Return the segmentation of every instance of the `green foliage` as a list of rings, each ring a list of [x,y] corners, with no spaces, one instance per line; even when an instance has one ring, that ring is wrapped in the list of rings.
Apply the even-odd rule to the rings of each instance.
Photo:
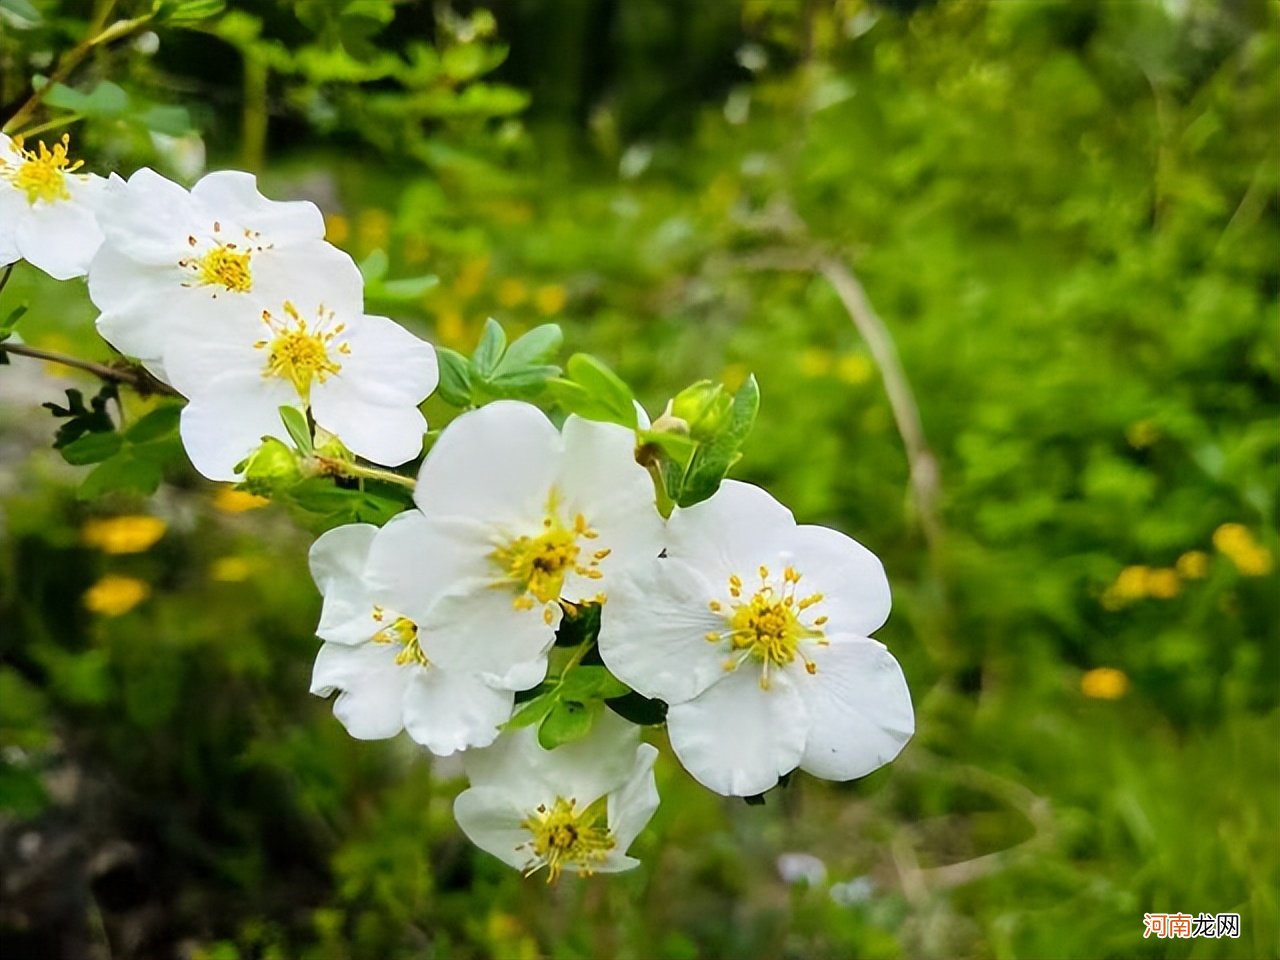
[[[370,278],[370,296],[440,344],[441,389],[427,409],[435,428],[457,409],[536,391],[568,412],[636,426],[635,398],[656,418],[638,445],[679,503],[695,503],[728,473],[768,485],[805,522],[833,523],[882,556],[894,588],[894,615],[879,635],[902,660],[918,705],[918,738],[895,765],[853,785],[826,786],[799,775],[778,802],[752,808],[711,797],[667,760],[658,768],[663,807],[637,846],[638,872],[545,890],[466,846],[450,821],[453,775],[402,743],[355,743],[306,691],[318,604],[284,508],[315,529],[357,517],[379,522],[406,502],[403,490],[301,477],[286,444],[263,448],[260,492],[301,491],[245,518],[212,510],[206,487],[178,468],[156,504],[176,528],[153,552],[102,557],[78,542],[84,512],[58,455],[8,457],[0,471],[0,804],[21,830],[41,829],[40,810],[136,844],[154,866],[137,916],[163,915],[155,943],[191,943],[197,955],[309,957],[919,957],[1274,956],[1280,953],[1280,861],[1273,835],[1280,644],[1276,618],[1280,363],[1272,328],[1277,279],[1277,22],[1274,4],[1046,2],[906,4],[630,3],[599,10],[511,4],[461,14],[421,3],[237,3],[192,31],[164,28],[154,58],[127,42],[109,44],[63,85],[89,99],[117,84],[130,108],[85,118],[72,135],[98,170],[173,161],[135,121],[148,104],[188,109],[218,165],[264,165],[285,196],[313,183]],[[939,469],[941,539],[925,541],[896,416],[870,350],[815,264],[828,256],[853,269],[894,341]],[[592,628],[565,619],[550,681],[525,700],[517,718],[562,741],[606,707],[640,723],[661,724],[665,705],[617,691],[581,648]],[[39,54],[82,37],[84,5],[0,0],[0,103],[21,102]],[[86,344],[93,313],[81,295],[18,268],[4,298],[41,305],[23,320],[23,336]],[[1142,940],[1144,911],[1240,911],[1242,938],[1212,942]],[[81,396],[74,458],[121,445],[97,471],[169,434],[120,436]],[[116,619],[88,613],[78,598],[108,571],[151,583],[152,597]],[[1239,523],[1273,562],[1267,573],[1214,544],[1222,524]],[[788,850],[819,855],[828,879],[786,887],[773,862]],[[34,406],[6,384],[0,437],[20,445]],[[1085,696],[1080,681],[1096,666],[1122,671],[1129,691],[1117,701]],[[83,905],[94,890],[88,857],[51,867]],[[130,931],[123,914],[95,907],[116,953]],[[5,907],[48,917],[25,887]],[[87,793],[67,798],[64,769],[78,770]],[[579,352],[556,371],[562,336]],[[107,503],[140,508],[126,489]]]

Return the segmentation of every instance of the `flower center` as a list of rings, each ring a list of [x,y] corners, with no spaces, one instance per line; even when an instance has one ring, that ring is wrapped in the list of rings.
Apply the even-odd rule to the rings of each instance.
[[[548,883],[555,882],[566,865],[576,866],[580,875],[590,875],[596,865],[604,861],[617,844],[607,827],[595,825],[607,803],[603,798],[585,809],[578,810],[574,799],[566,799],[558,796],[553,806],[539,805],[536,811],[520,823],[530,833],[532,839],[516,849],[530,848],[534,860],[524,873],[528,877],[544,866],[548,867]]]
[[[736,573],[728,579],[729,602],[711,600],[708,609],[725,617],[727,630],[706,633],[706,641],[714,643],[727,642],[730,655],[724,664],[726,671],[732,671],[749,659],[761,664],[761,689],[769,689],[769,668],[782,669],[800,658],[809,674],[817,673],[817,666],[804,652],[801,641],[812,640],[821,645],[827,644],[823,628],[828,618],[822,615],[805,624],[806,612],[824,599],[820,592],[801,597],[797,593],[801,575],[791,565],[784,569],[781,587],[774,587],[767,566],[758,569],[760,585],[753,594],[743,599],[743,580]]]
[[[252,256],[272,246],[261,244],[261,232],[244,229],[242,242],[229,241],[225,239],[221,222],[215,220],[212,226],[212,244],[203,254],[184,258],[178,261],[178,266],[192,275],[192,279],[182,285],[189,287],[195,286],[218,287],[228,292],[243,293],[251,291],[253,286]],[[190,234],[187,238],[188,247],[196,248],[200,242],[196,236]],[[217,292],[211,294],[216,298]]]
[[[399,644],[402,648],[395,658],[395,663],[399,666],[414,664],[425,668],[431,664],[419,642],[419,629],[416,623],[406,617],[398,616],[372,636],[372,642],[380,644]],[[388,613],[381,606],[374,606],[372,616],[376,623],[385,623],[389,618]]]
[[[502,579],[495,586],[514,586],[517,595],[513,601],[514,608],[523,610],[532,609],[536,603],[548,604],[560,599],[567,575],[572,572],[589,579],[598,580],[604,576],[598,565],[612,552],[607,549],[594,551],[586,564],[582,564],[583,548],[578,540],[594,540],[599,533],[590,527],[584,515],[580,513],[575,516],[571,526],[562,522],[557,505],[558,494],[553,490],[548,500],[541,533],[535,536],[519,536],[499,545],[489,557],[502,573]],[[544,613],[544,619],[550,622],[553,613],[549,607]],[[603,593],[595,599],[603,602]]]
[[[329,376],[341,371],[341,365],[329,355],[331,344],[346,328],[345,324],[338,324],[330,329],[326,329],[334,314],[320,306],[316,323],[309,326],[290,301],[286,301],[283,307],[289,321],[281,320],[264,309],[261,317],[273,334],[272,338],[258,341],[253,345],[258,349],[266,349],[268,353],[264,376],[275,376],[291,381],[303,402],[309,402],[309,393],[313,380],[323,383]],[[350,354],[350,345],[344,342],[337,346],[336,352],[345,355]]]
[[[228,291],[240,293],[248,292],[252,287],[252,275],[250,267],[251,252],[247,251],[242,252],[230,246],[214,246],[195,262],[199,284],[223,286]]]
[[[29,204],[33,205],[42,200],[48,203],[71,199],[66,183],[66,176],[82,166],[83,161],[70,161],[67,155],[70,135],[64,134],[61,140],[51,150],[41,141],[38,145],[38,152],[25,149],[23,138],[15,137],[11,142],[11,149],[21,162],[12,164],[0,159],[0,176],[10,181],[15,188],[26,193]]]

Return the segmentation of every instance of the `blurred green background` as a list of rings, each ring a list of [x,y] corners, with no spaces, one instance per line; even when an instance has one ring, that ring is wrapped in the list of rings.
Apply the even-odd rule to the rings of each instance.
[[[57,423],[38,405],[91,382],[16,356],[0,377],[0,956],[19,958],[954,958],[1280,957],[1280,628],[1277,608],[1280,229],[1280,5],[1260,0],[1006,0],[994,3],[903,0],[233,0],[220,15],[148,28],[85,59],[45,119],[73,114],[73,148],[99,173],[151,165],[185,182],[223,166],[257,169],[268,196],[316,200],[333,240],[365,265],[370,303],[438,343],[469,351],[490,314],[514,332],[551,320],[633,383],[652,415],[691,379],[761,380],[762,416],[735,475],[764,484],[806,521],[838,525],[884,558],[896,598],[882,637],[903,663],[918,707],[918,735],[895,764],[851,785],[797,778],[758,807],[708,794],[665,755],[658,769],[663,806],[635,848],[644,866],[619,878],[528,882],[468,845],[450,818],[460,771],[406,742],[356,743],[307,690],[319,600],[305,569],[309,536],[287,512],[173,468],[155,497],[77,498],[83,474],[48,449]],[[151,1],[0,0],[0,116],[8,116],[92,20],[138,15]],[[83,283],[58,284],[20,266],[2,305],[33,304],[20,329],[28,343],[104,358]],[[832,284],[857,279],[893,341],[923,429],[915,480],[879,363]],[[1240,913],[1240,939],[1142,939],[1144,912]]]

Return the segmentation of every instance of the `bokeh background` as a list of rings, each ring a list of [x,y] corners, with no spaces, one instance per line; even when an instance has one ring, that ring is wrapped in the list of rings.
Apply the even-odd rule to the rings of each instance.
[[[85,473],[49,449],[56,423],[40,405],[93,382],[21,357],[0,369],[0,956],[20,958],[953,958],[1280,957],[1280,640],[1277,614],[1280,229],[1280,6],[1259,0],[879,0],[235,0],[213,18],[143,31],[86,59],[47,118],[72,113],[75,149],[100,173],[150,165],[188,183],[206,169],[252,168],[270,197],[311,197],[326,211],[330,239],[364,264],[371,304],[439,343],[469,352],[487,315],[517,331],[551,320],[631,381],[652,414],[690,380],[760,378],[763,411],[736,475],[765,484],[805,521],[837,525],[884,557],[896,598],[883,638],[903,663],[918,706],[918,735],[896,763],[855,784],[826,784],[800,776],[756,807],[708,794],[665,757],[659,814],[635,847],[644,866],[616,879],[526,881],[468,845],[450,819],[459,770],[404,741],[356,743],[307,690],[319,600],[304,567],[310,533],[285,510],[171,467],[155,496],[77,497]],[[0,116],[98,19],[145,13],[151,1],[0,0]],[[105,359],[82,283],[58,284],[20,266],[0,305],[32,304],[19,329],[30,344]],[[1143,940],[1143,912],[1239,912],[1239,940]],[[901,364],[900,378],[854,324],[873,310]]]

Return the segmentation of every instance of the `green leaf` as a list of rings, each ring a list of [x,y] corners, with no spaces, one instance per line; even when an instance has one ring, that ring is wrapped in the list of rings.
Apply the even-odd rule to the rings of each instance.
[[[187,133],[193,129],[189,113],[184,107],[169,105],[152,105],[136,114],[136,120],[147,129],[159,133],[177,137]]]
[[[170,438],[177,434],[183,404],[166,404],[151,411],[128,428],[125,435],[129,442],[135,444],[144,444]]]
[[[0,323],[0,342],[10,337],[19,320],[29,311],[29,304],[24,303],[15,307]]]
[[[135,457],[127,448],[116,456],[101,463],[85,478],[77,492],[78,499],[87,500],[94,499],[107,493],[119,491],[150,495],[158,488],[163,477],[162,467],[153,460]]]
[[[177,24],[195,22],[220,14],[226,8],[226,0],[178,0],[178,2],[167,2],[160,5],[157,12],[157,21]]]
[[[0,0],[0,11],[4,11],[21,20],[28,27],[38,25],[42,20],[40,13],[28,0]]]
[[[496,320],[489,318],[486,322],[482,335],[471,360],[472,372],[482,379],[488,379],[495,371],[505,351],[507,342],[504,330]]]
[[[84,93],[60,83],[53,84],[44,96],[45,105],[75,112],[87,117],[101,119],[115,119],[124,115],[129,109],[129,97],[125,90],[111,81],[102,81],[90,92]]]
[[[560,373],[560,368],[553,366],[537,366],[500,376],[496,376],[492,379],[484,382],[484,393],[493,399],[534,399],[546,390],[548,383]]]
[[[124,440],[118,432],[89,432],[59,449],[63,457],[69,464],[80,465],[99,463],[113,456],[122,449]]]
[[[439,383],[437,392],[445,401],[456,407],[469,407],[472,403],[472,389],[470,365],[465,357],[449,348],[437,347],[436,352],[439,369]]]
[[[707,499],[716,491],[730,468],[740,456],[740,449],[754,425],[760,402],[758,383],[752,374],[735,394],[732,408],[727,421],[721,430],[695,453],[680,490],[670,492],[680,506],[689,506]]]
[[[598,359],[588,354],[579,353],[572,355],[567,364],[567,372],[569,379],[585,391],[592,403],[583,405],[589,409],[606,412],[607,416],[591,417],[634,428],[637,423],[634,396],[630,388],[610,369]],[[582,410],[573,410],[583,416],[589,416]]]
[[[584,704],[572,701],[565,701],[556,705],[544,719],[538,730],[538,741],[543,748],[549,750],[566,743],[581,739],[589,733],[598,710],[597,706]]]
[[[496,378],[512,375],[529,368],[546,369],[545,365],[554,359],[563,344],[563,333],[558,324],[550,323],[533,328],[511,344],[495,370]],[[559,368],[555,368],[554,376],[559,374]]]
[[[359,269],[366,283],[374,284],[383,279],[386,275],[389,268],[389,257],[383,249],[375,249],[366,256],[359,264]]]
[[[294,406],[284,405],[279,408],[279,413],[286,429],[299,451],[305,454],[313,453],[314,445],[309,426],[305,414]]]
[[[601,604],[594,603],[578,607],[576,613],[562,617],[557,631],[555,645],[562,647],[576,647],[586,643],[594,643],[599,633],[601,613]]]
[[[501,727],[505,729],[517,729],[541,723],[558,703],[558,698],[548,691],[522,704],[508,721]]]
[[[606,667],[599,665],[578,665],[562,677],[559,686],[560,698],[566,701],[586,702],[595,699],[609,699],[624,696],[631,692],[629,687],[614,677]]]
[[[384,282],[375,286],[368,292],[372,298],[396,301],[405,301],[416,300],[438,285],[440,279],[435,275],[423,275],[418,277],[406,278]]]

